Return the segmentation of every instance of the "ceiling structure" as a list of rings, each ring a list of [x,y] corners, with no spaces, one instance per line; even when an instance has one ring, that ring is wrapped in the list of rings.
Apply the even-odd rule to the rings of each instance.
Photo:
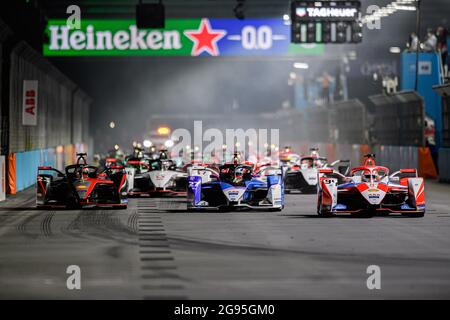
[[[76,4],[79,5],[84,16],[93,18],[97,17],[110,18],[132,18],[135,14],[135,7],[139,0],[83,0],[79,1],[69,0],[42,0],[41,3],[46,10],[49,17],[60,17],[65,15],[66,8],[70,5]],[[234,17],[233,8],[237,5],[237,0],[164,0],[161,2],[165,5],[166,15],[169,18],[227,17]],[[245,14],[249,17],[264,17],[281,16],[289,11],[289,0],[245,0]],[[159,0],[144,0],[143,3],[157,3]]]

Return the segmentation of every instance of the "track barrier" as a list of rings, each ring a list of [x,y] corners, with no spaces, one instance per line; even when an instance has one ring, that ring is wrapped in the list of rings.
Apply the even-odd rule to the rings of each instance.
[[[450,183],[450,148],[440,148],[439,151],[439,161],[438,159],[439,165],[439,181],[442,182]]]

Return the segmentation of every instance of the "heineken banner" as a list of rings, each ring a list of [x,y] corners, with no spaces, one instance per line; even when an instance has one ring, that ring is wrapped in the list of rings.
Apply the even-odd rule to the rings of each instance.
[[[319,44],[298,45],[290,43],[290,26],[284,24],[283,19],[248,19],[244,20],[230,19],[167,19],[165,29],[137,29],[134,20],[81,20],[81,29],[69,29],[66,25],[66,20],[50,20],[47,26],[47,32],[50,42],[44,45],[44,56],[128,56],[137,55],[144,56],[148,55],[159,56],[243,56],[266,55],[315,55],[323,53],[323,45]]]

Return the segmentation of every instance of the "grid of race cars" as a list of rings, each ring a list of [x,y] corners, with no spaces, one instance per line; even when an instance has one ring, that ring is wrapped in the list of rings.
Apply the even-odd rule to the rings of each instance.
[[[323,217],[345,214],[361,216],[385,215],[393,213],[411,217],[424,217],[425,211],[424,179],[418,176],[417,168],[407,168],[391,173],[387,167],[376,165],[375,154],[367,154],[363,163],[353,167],[349,160],[337,160],[330,162],[324,157],[320,157],[318,148],[311,148],[310,153],[306,155],[299,155],[286,148],[277,161],[262,161],[255,163],[242,160],[239,153],[234,153],[230,161],[219,164],[192,160],[186,163],[170,157],[167,149],[149,153],[137,150],[125,157],[117,157],[113,154],[101,160],[98,165],[87,164],[85,153],[77,154],[77,160],[75,164],[67,166],[63,172],[51,167],[39,167],[36,186],[36,205],[40,208],[74,208],[97,207],[127,208],[129,197],[143,196],[156,197],[167,196],[186,197],[188,211],[208,210],[231,211],[245,209],[272,211],[282,211],[285,205],[285,193],[317,194],[317,214]]]

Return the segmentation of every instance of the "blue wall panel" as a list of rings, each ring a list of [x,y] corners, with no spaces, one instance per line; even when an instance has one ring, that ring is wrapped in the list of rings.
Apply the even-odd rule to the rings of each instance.
[[[55,153],[55,149],[45,149],[43,150],[36,150],[24,152],[16,153],[16,191],[20,191],[34,184],[36,180],[37,171],[37,167],[45,165],[54,166],[56,162]]]
[[[442,119],[442,114],[441,98],[432,88],[433,85],[441,84],[440,71],[439,65],[440,61],[439,57],[437,53],[419,53],[419,67],[418,92],[424,99],[426,114],[432,118],[435,122],[436,130],[436,142],[438,149],[441,143]],[[415,90],[416,66],[416,54],[404,52],[401,56],[401,90]]]

